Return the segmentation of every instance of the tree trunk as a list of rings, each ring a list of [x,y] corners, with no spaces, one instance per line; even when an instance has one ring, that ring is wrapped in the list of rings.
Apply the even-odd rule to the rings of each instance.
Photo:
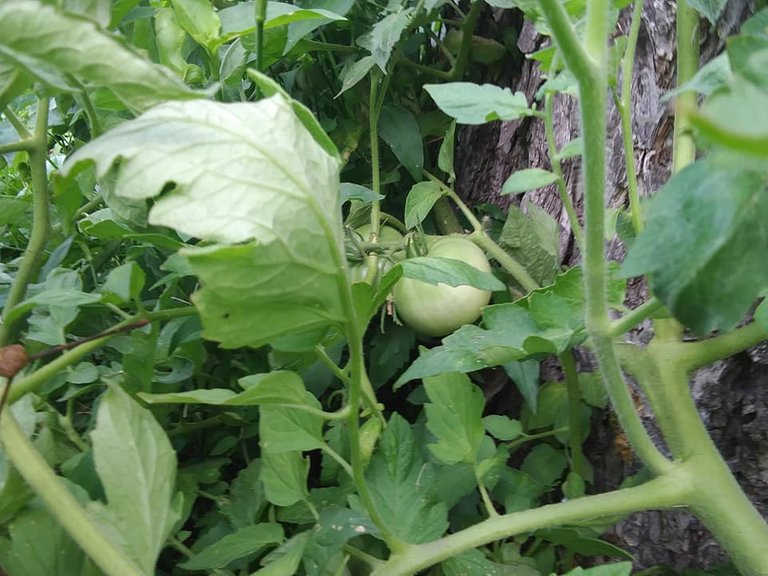
[[[768,514],[768,349],[764,347],[701,371],[691,381],[692,391],[708,429],[744,489],[763,514]],[[573,265],[579,260],[566,215],[554,186],[516,197],[501,196],[499,192],[506,178],[516,170],[534,167],[550,169],[543,123],[532,118],[516,121],[464,127],[459,132],[456,156],[458,194],[470,204],[489,202],[502,207],[530,202],[546,209],[561,225],[560,243],[562,264]],[[661,102],[661,96],[675,85],[675,2],[665,0],[646,0],[636,55],[632,86],[632,118],[635,156],[641,195],[650,195],[669,178],[672,152],[673,115],[670,104]],[[664,565],[674,569],[705,568],[727,561],[721,549],[702,525],[686,512],[640,513],[617,525],[607,537],[631,552],[637,559],[636,568]],[[606,413],[595,417],[595,425],[586,449],[596,473],[596,492],[614,488],[628,475],[637,472],[637,462],[624,460],[614,445],[617,440]],[[606,202],[610,206],[626,205],[626,178],[618,113],[612,106],[608,122],[608,133]],[[715,28],[701,21],[703,63],[724,49],[724,42],[755,9],[752,1],[732,0]],[[500,77],[474,79],[508,86],[514,91],[523,91],[530,103],[542,81],[535,61],[521,59],[509,63]],[[559,147],[579,135],[577,100],[558,95],[554,108],[556,140]],[[480,36],[502,38],[502,32],[522,23],[519,13],[489,9],[481,22]],[[582,196],[579,159],[564,162],[564,173],[577,211],[581,213]],[[549,40],[537,35],[532,24],[524,21],[516,44],[524,55],[546,46]],[[644,285],[635,283],[629,287],[627,304],[633,307],[645,299]],[[621,259],[624,253],[622,244],[614,240],[608,248],[610,258]],[[619,20],[619,34],[627,34],[631,12],[625,9]],[[648,326],[632,335],[633,339],[648,340]]]

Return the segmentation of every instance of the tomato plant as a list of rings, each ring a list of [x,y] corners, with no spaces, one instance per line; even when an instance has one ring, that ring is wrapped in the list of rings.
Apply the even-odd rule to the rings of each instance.
[[[490,301],[491,292],[470,286],[450,286],[442,284],[433,285],[411,278],[403,278],[395,285],[393,292],[397,313],[402,320],[418,332],[431,336],[443,336],[452,332],[461,326],[476,321],[480,316],[483,307]],[[429,256],[459,260],[485,272],[491,272],[490,263],[482,250],[470,241],[462,238],[446,237],[434,242],[428,252]]]
[[[93,0],[6,0],[0,3],[0,370],[6,406],[0,418],[0,569],[10,576],[184,576],[346,576],[631,575],[632,556],[603,537],[607,522],[638,511],[686,508],[712,532],[743,576],[768,575],[768,526],[712,443],[688,387],[695,370],[764,342],[768,336],[768,228],[766,89],[766,9],[747,21],[714,65],[698,74],[699,14],[715,23],[726,3],[677,1],[678,102],[671,179],[641,205],[634,164],[631,78],[643,2],[636,1],[628,38],[613,31],[626,0],[325,1]],[[543,123],[549,157],[544,164],[515,172],[499,189],[505,195],[554,186],[563,203],[583,262],[564,270],[559,261],[559,222],[521,202],[490,223],[454,189],[463,126],[498,121]],[[489,78],[515,58],[516,29],[501,42],[483,37],[482,10],[511,10],[543,34],[535,59],[545,80],[534,97],[499,86],[465,81],[466,72]],[[602,494],[585,444],[595,411],[608,405],[644,471]],[[625,263],[609,266],[606,253],[607,125],[609,92],[621,117],[629,206],[616,209],[627,227]],[[555,98],[577,98],[582,137],[561,146],[552,135]],[[418,238],[469,232],[435,241],[426,255],[399,260],[404,238],[385,223]],[[568,195],[562,162],[579,156],[583,214]],[[630,311],[625,305],[627,277],[647,280],[654,296]],[[660,434],[648,433],[624,374],[633,376]],[[420,332],[447,337],[424,345],[389,316],[393,288],[400,317]],[[624,341],[624,336],[646,320],[653,325],[647,344]],[[365,268],[366,283],[348,281],[349,251]],[[583,555],[615,560],[583,570]],[[494,393],[514,400],[495,414]],[[486,306],[493,291],[509,291],[505,301]],[[348,226],[359,226],[350,248]]]

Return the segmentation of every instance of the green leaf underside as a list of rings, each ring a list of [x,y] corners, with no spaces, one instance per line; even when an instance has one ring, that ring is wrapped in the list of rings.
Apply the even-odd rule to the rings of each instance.
[[[304,451],[317,449],[323,447],[325,443],[322,430],[324,421],[321,415],[290,407],[270,405],[263,405],[260,410],[261,417],[259,422],[260,444],[265,454],[273,454],[291,451]],[[305,393],[306,403],[311,406],[320,409],[320,403],[309,393]]]
[[[441,110],[453,118],[460,124],[482,124],[495,120],[513,120],[533,114],[528,106],[525,95],[520,92],[512,93],[509,89],[488,84],[480,85],[464,82],[453,82],[453,83],[426,85],[424,87]]]
[[[107,499],[107,505],[96,502],[89,504],[89,510],[136,563],[148,574],[154,571],[156,560],[177,517],[171,501],[175,487],[176,465],[176,454],[165,433],[150,412],[140,406],[118,387],[110,387],[102,397],[96,417],[96,426],[91,434],[96,469]]]
[[[424,379],[424,386],[430,402],[425,405],[428,429],[438,441],[428,446],[431,451],[440,462],[447,464],[465,463],[474,465],[484,434],[484,426],[482,420],[482,414],[485,402],[481,390],[471,382],[465,374],[457,373],[449,373]]]
[[[120,42],[117,38],[102,31],[91,21],[62,13],[53,7],[34,0],[10,0],[0,5],[0,56],[22,67],[42,81],[60,90],[75,91],[79,89],[77,83],[90,87],[106,87],[131,108],[141,110],[170,99],[181,100],[199,98],[203,96],[187,87],[168,70],[145,59]]]
[[[396,530],[396,534],[405,541],[414,544],[433,540],[441,536],[448,527],[447,508],[434,492],[434,470],[431,465],[423,460],[420,447],[416,444],[410,424],[399,415],[394,414],[380,440],[379,445],[380,450],[373,455],[366,474],[371,496],[383,521]]]
[[[404,277],[412,278],[432,285],[443,284],[450,286],[470,285],[485,290],[502,290],[506,288],[504,284],[490,273],[479,270],[471,265],[459,260],[441,257],[425,257],[410,258],[400,263]]]
[[[333,555],[337,554],[350,539],[367,534],[376,534],[377,530],[370,520],[365,516],[352,510],[333,505],[320,511],[319,519],[312,532],[306,547],[303,560],[304,566],[309,576],[318,576],[324,573],[328,561]]]
[[[279,94],[256,103],[172,102],[158,106],[133,121],[126,122],[76,152],[65,166],[64,174],[70,174],[86,161],[94,161],[100,178],[120,159],[115,188],[120,196],[137,199],[156,197],[167,182],[175,182],[175,188],[157,199],[149,214],[150,223],[174,228],[183,233],[206,240],[230,244],[255,240],[245,245],[191,248],[184,251],[203,286],[195,296],[207,337],[221,342],[224,347],[259,346],[299,329],[306,330],[344,321],[339,290],[344,286],[343,241],[338,193],[338,162],[320,147]]]
[[[258,552],[270,544],[277,544],[283,541],[283,528],[280,524],[268,523],[264,523],[245,527],[225,536],[178,565],[178,566],[187,570],[208,570],[225,567],[233,561]]]
[[[720,164],[712,157],[697,162],[674,176],[655,196],[647,210],[647,226],[630,250],[621,271],[628,277],[650,272],[652,289],[675,317],[700,335],[715,329],[727,330],[737,325],[768,281],[768,269],[765,265],[765,255],[768,251],[768,195],[760,174]]]
[[[370,52],[373,60],[379,67],[382,71],[386,70],[387,63],[396,44],[407,27],[414,10],[413,8],[404,9],[402,8],[397,11],[390,14],[375,24],[370,33],[358,38],[357,43]]]

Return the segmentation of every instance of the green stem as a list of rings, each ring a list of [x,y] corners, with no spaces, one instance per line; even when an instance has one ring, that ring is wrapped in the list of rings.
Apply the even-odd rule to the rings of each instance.
[[[37,141],[33,138],[26,138],[21,140],[4,144],[0,144],[0,155],[18,152],[28,152],[34,149],[37,143]]]
[[[342,382],[349,385],[350,381],[349,375],[340,368],[328,355],[325,349],[322,345],[318,344],[315,348],[315,352],[319,360]]]
[[[571,470],[584,479],[587,475],[587,461],[582,448],[583,431],[581,429],[581,392],[579,387],[576,362],[572,350],[568,350],[559,356],[560,362],[564,372],[568,395],[569,448],[571,460]]]
[[[255,0],[255,25],[254,36],[256,48],[257,49],[255,67],[258,72],[263,72],[263,64],[264,60],[263,56],[264,38],[264,25],[266,18],[267,0]]]
[[[663,303],[655,297],[654,297],[610,324],[608,331],[609,336],[616,337],[626,333],[631,330],[659,310],[663,308]]]
[[[575,241],[580,251],[583,251],[584,245],[583,232],[567,188],[558,154],[554,131],[553,109],[554,105],[554,95],[548,91],[545,96],[545,101],[544,124],[549,156],[553,173],[558,177],[557,186],[561,201],[567,213]]]
[[[705,340],[694,342],[677,343],[675,347],[677,359],[689,372],[703,367],[707,365],[744,351],[768,339],[768,331],[755,321],[731,332]]]
[[[681,86],[690,80],[698,72],[699,60],[699,52],[697,28],[698,22],[697,12],[685,1],[678,1],[677,6],[677,20],[676,24],[677,44],[677,87]],[[675,102],[675,115],[673,153],[673,173],[677,172],[695,160],[696,149],[691,132],[691,124],[687,112],[696,109],[698,95],[694,90],[678,95]]]
[[[49,107],[49,97],[38,99],[34,137],[34,146],[28,151],[31,174],[31,184],[33,199],[33,223],[26,251],[7,296],[2,313],[2,319],[5,319],[10,311],[23,300],[28,285],[36,274],[50,231],[48,187],[48,179],[46,169],[47,147],[47,130]],[[0,346],[7,344],[11,334],[12,325],[3,321],[0,325]]]
[[[472,3],[471,7],[462,24],[461,30],[462,36],[460,48],[455,61],[450,72],[449,81],[454,81],[463,78],[465,69],[470,58],[474,31],[477,25],[484,2],[477,1]]]
[[[436,225],[441,234],[445,235],[463,233],[464,231],[447,198],[441,196],[433,206],[433,213]]]
[[[667,476],[657,478],[639,486],[573,500],[491,518],[465,529],[432,542],[411,546],[404,553],[396,553],[382,566],[374,570],[371,576],[410,576],[423,569],[473,548],[516,535],[550,527],[582,522],[592,519],[636,512],[641,510],[670,508],[684,501],[689,491],[691,471],[682,467],[678,467]]]
[[[143,572],[106,536],[102,528],[92,521],[90,517],[56,475],[21,429],[12,414],[8,411],[0,420],[0,435],[5,453],[27,483],[44,502],[52,514],[83,550],[103,572],[109,576],[145,576]]]
[[[379,145],[378,132],[378,124],[385,88],[379,93],[379,81],[382,73],[375,67],[370,76],[369,109],[369,127],[371,158],[372,186],[375,198],[371,205],[370,226],[370,242],[378,242],[381,216],[381,204],[378,198],[381,194]],[[378,269],[378,255],[370,252],[367,258],[367,270],[365,282],[373,285]]]
[[[586,300],[586,326],[592,342],[605,386],[623,429],[640,458],[657,474],[667,472],[672,465],[657,449],[639,417],[625,381],[609,333],[609,324],[607,294],[607,268],[604,249],[605,207],[605,170],[607,82],[607,29],[608,11],[607,0],[593,0],[588,3],[586,45],[590,56],[581,51],[572,52],[574,42],[578,43],[574,30],[561,3],[551,0],[540,0],[540,4],[567,65],[576,78],[579,85],[580,122],[584,144],[583,167],[585,206],[585,249],[583,263]]]
[[[644,0],[636,0],[625,52],[622,63],[622,79],[621,98],[616,101],[621,120],[624,152],[627,178],[629,206],[634,230],[637,234],[642,230],[643,226],[641,207],[639,201],[639,195],[632,135],[631,100],[631,89],[634,61],[644,3]]]
[[[10,107],[6,107],[3,111],[3,113],[16,131],[20,138],[24,139],[28,139],[32,137],[32,136],[23,123],[13,111]]]
[[[328,445],[324,444],[320,449],[340,465],[343,470],[348,474],[350,478],[354,478],[354,472],[352,468],[348,462],[339,454]]]
[[[563,3],[559,0],[538,0],[541,8],[550,26],[554,38],[559,48],[559,51],[567,66],[578,80],[589,77],[595,73],[597,64],[590,56],[582,45]],[[594,8],[591,13],[592,20],[596,14]]]
[[[480,492],[481,498],[486,511],[489,517],[498,517],[499,515],[494,506],[492,500],[482,477],[478,473],[477,467],[475,467],[475,477],[479,492]]]

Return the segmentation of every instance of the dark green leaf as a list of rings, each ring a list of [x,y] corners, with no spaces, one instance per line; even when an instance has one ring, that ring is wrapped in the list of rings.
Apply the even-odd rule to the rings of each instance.
[[[228,518],[233,527],[242,528],[256,523],[260,517],[267,503],[262,486],[261,477],[262,461],[254,458],[246,467],[241,469],[231,484],[228,500],[220,506],[221,513]]]
[[[276,550],[267,555],[262,564],[266,564],[265,566],[250,576],[294,576],[298,568],[310,535],[310,532],[302,532],[291,538],[286,543]]]
[[[725,8],[728,0],[685,0],[689,6],[699,12],[703,16],[708,19],[712,26],[714,26]]]
[[[26,69],[42,81],[60,90],[78,90],[68,79],[73,76],[81,85],[108,88],[127,105],[136,109],[144,109],[169,99],[182,100],[203,96],[188,88],[175,76],[163,67],[152,64],[127,48],[114,37],[99,30],[94,23],[85,19],[61,13],[53,7],[34,0],[11,0],[0,5],[0,55]],[[39,38],[47,38],[44,43]]]
[[[375,194],[373,191],[366,187],[357,184],[349,183],[341,183],[340,188],[340,201],[343,203],[354,199],[359,200],[365,203],[370,203],[376,200],[380,200],[384,198],[384,196]]]
[[[5,226],[11,224],[18,223],[21,218],[31,210],[31,205],[29,202],[19,199],[2,196],[0,199],[0,226]],[[2,72],[0,72],[0,78],[2,78]]]
[[[406,197],[405,208],[405,226],[410,229],[414,228],[426,218],[434,205],[444,194],[442,187],[437,183],[430,181],[416,183],[411,189]]]
[[[354,86],[366,76],[376,62],[373,56],[366,56],[350,65],[345,71],[343,75],[343,80],[341,89],[337,97]]]
[[[558,176],[552,172],[538,168],[531,168],[517,171],[512,174],[504,183],[501,190],[501,194],[518,194],[545,187],[550,185],[558,181]]]
[[[732,76],[731,67],[727,54],[724,53],[717,56],[702,66],[689,81],[663,95],[662,101],[665,101],[678,95],[685,92],[692,91],[705,95],[708,95],[725,86]]]
[[[760,324],[764,330],[768,331],[768,299],[764,299],[761,303],[757,308],[754,315],[754,321]]]
[[[423,461],[420,447],[415,441],[410,424],[399,415],[393,414],[379,443],[380,450],[374,454],[366,473],[371,495],[378,511],[384,522],[396,531],[397,536],[409,543],[427,542],[441,536],[448,527],[447,510],[444,503],[439,500],[433,489],[434,469]]]
[[[744,35],[733,37],[728,40],[727,51],[729,61],[734,73],[743,77],[764,90],[768,89],[768,78],[764,73],[766,64],[768,60],[768,35]]]
[[[370,520],[366,516],[348,509],[335,506],[330,506],[320,511],[320,516],[304,551],[303,563],[308,576],[321,576],[330,559],[339,552],[350,539],[367,534],[376,534],[377,530]]]
[[[764,267],[765,255],[768,251],[768,195],[763,177],[759,174],[720,164],[714,158],[699,161],[673,176],[654,198],[646,212],[647,224],[627,256],[622,271],[628,277],[650,272],[652,289],[673,315],[700,335],[715,329],[727,330],[736,325],[768,282],[768,268]]]
[[[425,405],[427,427],[438,442],[427,445],[438,461],[448,464],[466,463],[471,464],[475,463],[484,434],[482,415],[485,403],[482,391],[470,381],[466,375],[461,373],[448,373],[424,379],[424,387],[431,402]]]
[[[521,467],[521,471],[527,473],[541,485],[547,487],[553,485],[562,475],[567,465],[567,460],[564,454],[561,450],[557,450],[548,444],[540,444],[535,446],[525,459]]]
[[[402,107],[391,105],[385,105],[381,111],[378,123],[379,135],[391,148],[397,158],[417,182],[422,179],[422,171],[424,163],[422,138],[418,123],[410,111]]]
[[[527,405],[533,413],[537,413],[538,399],[538,387],[540,371],[540,362],[534,359],[530,359],[517,362],[509,362],[502,364],[503,369],[512,380],[523,397]]]
[[[513,93],[508,89],[489,84],[480,85],[464,82],[454,82],[452,83],[425,85],[424,87],[441,110],[453,118],[460,124],[482,124],[495,120],[513,120],[531,115],[532,112],[528,106],[525,95],[521,92]]]
[[[153,573],[158,556],[178,516],[171,503],[175,488],[176,454],[163,430],[149,411],[140,406],[118,387],[110,387],[101,399],[96,418],[96,426],[91,433],[95,465],[107,498],[107,504],[92,502],[88,508],[118,536],[125,551],[146,573]]]
[[[283,540],[283,529],[280,524],[268,523],[262,523],[256,525],[244,527],[231,534],[225,536],[178,565],[178,566],[187,570],[208,570],[225,567],[234,560],[255,554],[271,544],[280,544]]]
[[[400,263],[404,277],[413,278],[432,285],[445,284],[449,286],[456,286],[467,285],[486,290],[502,290],[506,288],[503,283],[490,273],[481,271],[471,265],[459,260],[441,257],[414,257]]]

